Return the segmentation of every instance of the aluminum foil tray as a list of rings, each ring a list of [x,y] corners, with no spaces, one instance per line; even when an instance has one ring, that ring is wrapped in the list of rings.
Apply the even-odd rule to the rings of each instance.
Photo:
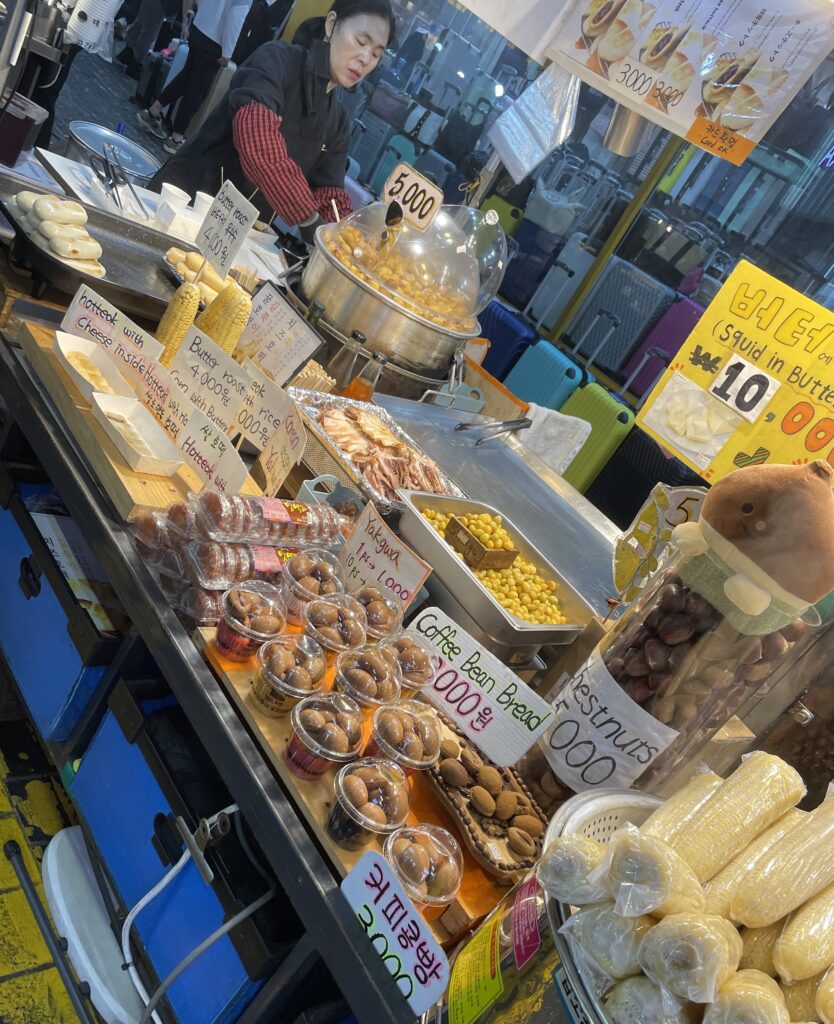
[[[500,510],[486,504],[464,498],[443,496],[424,492],[400,490],[404,508],[398,529],[402,537],[416,553],[429,562],[447,589],[478,625],[496,641],[509,646],[564,645],[573,642],[593,616],[593,609],[571,586],[562,575]],[[481,583],[475,574],[424,518],[421,513],[426,508],[443,513],[460,514],[487,512],[492,515],[500,514],[522,557],[536,565],[543,577],[557,581],[559,604],[568,621],[564,624],[532,624],[519,619],[503,607]]]
[[[351,407],[374,414],[403,444],[424,455],[420,447],[396,422],[386,410],[377,405],[290,387],[286,391],[298,404],[307,421],[308,437],[303,458],[306,463],[317,475],[332,474],[344,484],[358,488],[372,500],[380,512],[385,513],[406,508],[403,502],[389,499],[367,482],[361,470],[346,453],[339,448],[317,421],[317,414],[327,406]],[[464,492],[438,467],[443,483],[454,496],[462,497]]]

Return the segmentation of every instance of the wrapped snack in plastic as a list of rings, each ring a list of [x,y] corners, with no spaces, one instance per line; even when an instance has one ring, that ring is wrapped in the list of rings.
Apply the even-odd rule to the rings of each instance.
[[[327,546],[337,542],[343,519],[329,504],[313,505],[274,498],[260,498],[222,495],[211,491],[204,491],[190,497],[190,501],[195,511],[197,527],[200,536],[219,542],[246,543],[275,546],[312,545]]]
[[[188,628],[216,625],[222,616],[223,602],[223,591],[214,591],[188,586],[178,598],[173,606],[184,623]]]
[[[662,840],[668,843],[685,828],[696,812],[723,781],[720,775],[708,770],[696,772],[690,780],[660,806],[640,827],[641,832]]]
[[[741,970],[730,978],[721,988],[716,999],[704,1014],[703,1024],[790,1024],[790,1018],[778,985],[772,978],[757,970]]]
[[[683,831],[673,838],[670,845],[693,869],[702,883],[711,879],[754,839],[800,800],[806,792],[800,774],[778,757],[762,751],[755,751],[743,759],[742,763],[697,810]],[[757,925],[770,921],[744,922]],[[772,920],[785,915],[780,912]]]
[[[817,989],[815,1001],[816,1014],[824,1024],[834,1024],[834,969],[829,969],[822,978]]]
[[[612,903],[586,907],[573,914],[560,929],[561,933],[568,935],[578,944],[601,971],[611,979],[619,980],[642,973],[637,958],[637,951],[643,937],[656,922],[646,915],[627,918],[617,914]]]
[[[677,997],[699,1003],[713,1002],[722,987],[737,970],[742,951],[742,941],[736,929],[727,920],[715,916],[698,914],[669,915],[652,928],[642,940],[638,953],[638,961],[648,977]]]
[[[807,813],[796,808],[792,808],[732,859],[726,866],[705,885],[706,911],[730,919],[730,908],[731,898],[740,880],[745,877],[774,845],[806,817]]]
[[[749,927],[761,927],[773,923],[805,903],[834,881],[834,797],[829,797],[818,807],[809,813],[803,821],[779,840],[746,876],[740,879],[731,897],[731,917]]]
[[[741,932],[743,951],[740,963],[740,968],[745,970],[749,969],[761,972],[774,978],[778,973],[774,963],[774,949],[785,922],[781,920],[771,925],[761,928],[744,928]]]
[[[788,920],[777,939],[773,953],[773,962],[781,978],[788,983],[807,979],[825,970],[834,963],[834,883],[832,883],[798,909]]]
[[[596,902],[608,898],[608,891],[604,876],[598,870],[605,856],[606,847],[593,839],[580,834],[566,834],[556,838],[545,849],[538,867],[537,874],[539,883],[550,896],[565,903],[579,905]]]
[[[824,975],[823,973],[809,979],[789,985],[780,981],[780,987],[791,1021],[821,1022],[821,1019],[816,1010],[816,994]]]
[[[615,902],[617,912],[627,918],[649,913],[659,918],[671,914],[693,913],[704,910],[704,896],[702,888],[692,869],[665,842],[643,833],[633,826],[627,826],[613,836],[608,849],[607,868],[608,888]]]
[[[697,1017],[697,1009],[689,1003],[675,1000],[663,992],[648,978],[642,975],[621,980],[610,992],[605,1001],[606,1016],[612,1024],[693,1024]]]

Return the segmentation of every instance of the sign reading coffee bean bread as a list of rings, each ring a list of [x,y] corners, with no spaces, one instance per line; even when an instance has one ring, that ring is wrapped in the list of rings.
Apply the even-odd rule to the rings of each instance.
[[[554,710],[515,674],[438,608],[430,608],[423,611],[408,627],[429,641],[436,650],[437,673],[433,683],[422,691],[423,696],[455,722],[467,737],[495,764],[503,767],[515,764],[553,722]]]

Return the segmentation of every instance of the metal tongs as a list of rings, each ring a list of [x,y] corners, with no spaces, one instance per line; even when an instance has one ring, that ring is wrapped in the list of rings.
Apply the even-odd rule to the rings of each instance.
[[[475,441],[474,447],[479,447],[486,442],[506,433],[511,433],[528,428],[532,425],[532,421],[529,417],[494,423],[459,423],[454,427],[455,431],[482,429],[491,431]]]
[[[122,179],[121,184],[126,184],[137,203],[145,220],[150,220],[150,216],[147,210],[122,165],[117,152],[112,145],[105,143],[103,147],[106,159],[110,168],[111,177],[115,186],[114,191],[117,197],[119,185],[112,170],[112,164],[115,164]],[[119,198],[119,205],[121,206],[121,199]]]

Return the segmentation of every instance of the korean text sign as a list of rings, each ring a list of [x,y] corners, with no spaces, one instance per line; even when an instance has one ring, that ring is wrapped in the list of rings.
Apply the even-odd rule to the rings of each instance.
[[[367,936],[372,953],[382,960],[414,1013],[419,1016],[436,1003],[446,990],[449,979],[449,965],[446,957],[434,938],[428,925],[406,894],[387,862],[379,852],[367,851],[342,882],[341,889]]]
[[[729,277],[638,414],[638,425],[712,483],[743,466],[826,459],[834,466],[834,313],[743,260]]]
[[[427,608],[408,627],[418,632],[435,647],[437,675],[432,685],[424,689],[423,696],[452,719],[487,757],[499,766],[513,765],[527,752],[552,722],[554,712],[552,707],[534,692],[516,675],[438,608]]]
[[[257,208],[242,195],[228,179],[222,185],[198,231],[196,242],[198,249],[221,278],[225,278],[250,229],[258,217]]]

